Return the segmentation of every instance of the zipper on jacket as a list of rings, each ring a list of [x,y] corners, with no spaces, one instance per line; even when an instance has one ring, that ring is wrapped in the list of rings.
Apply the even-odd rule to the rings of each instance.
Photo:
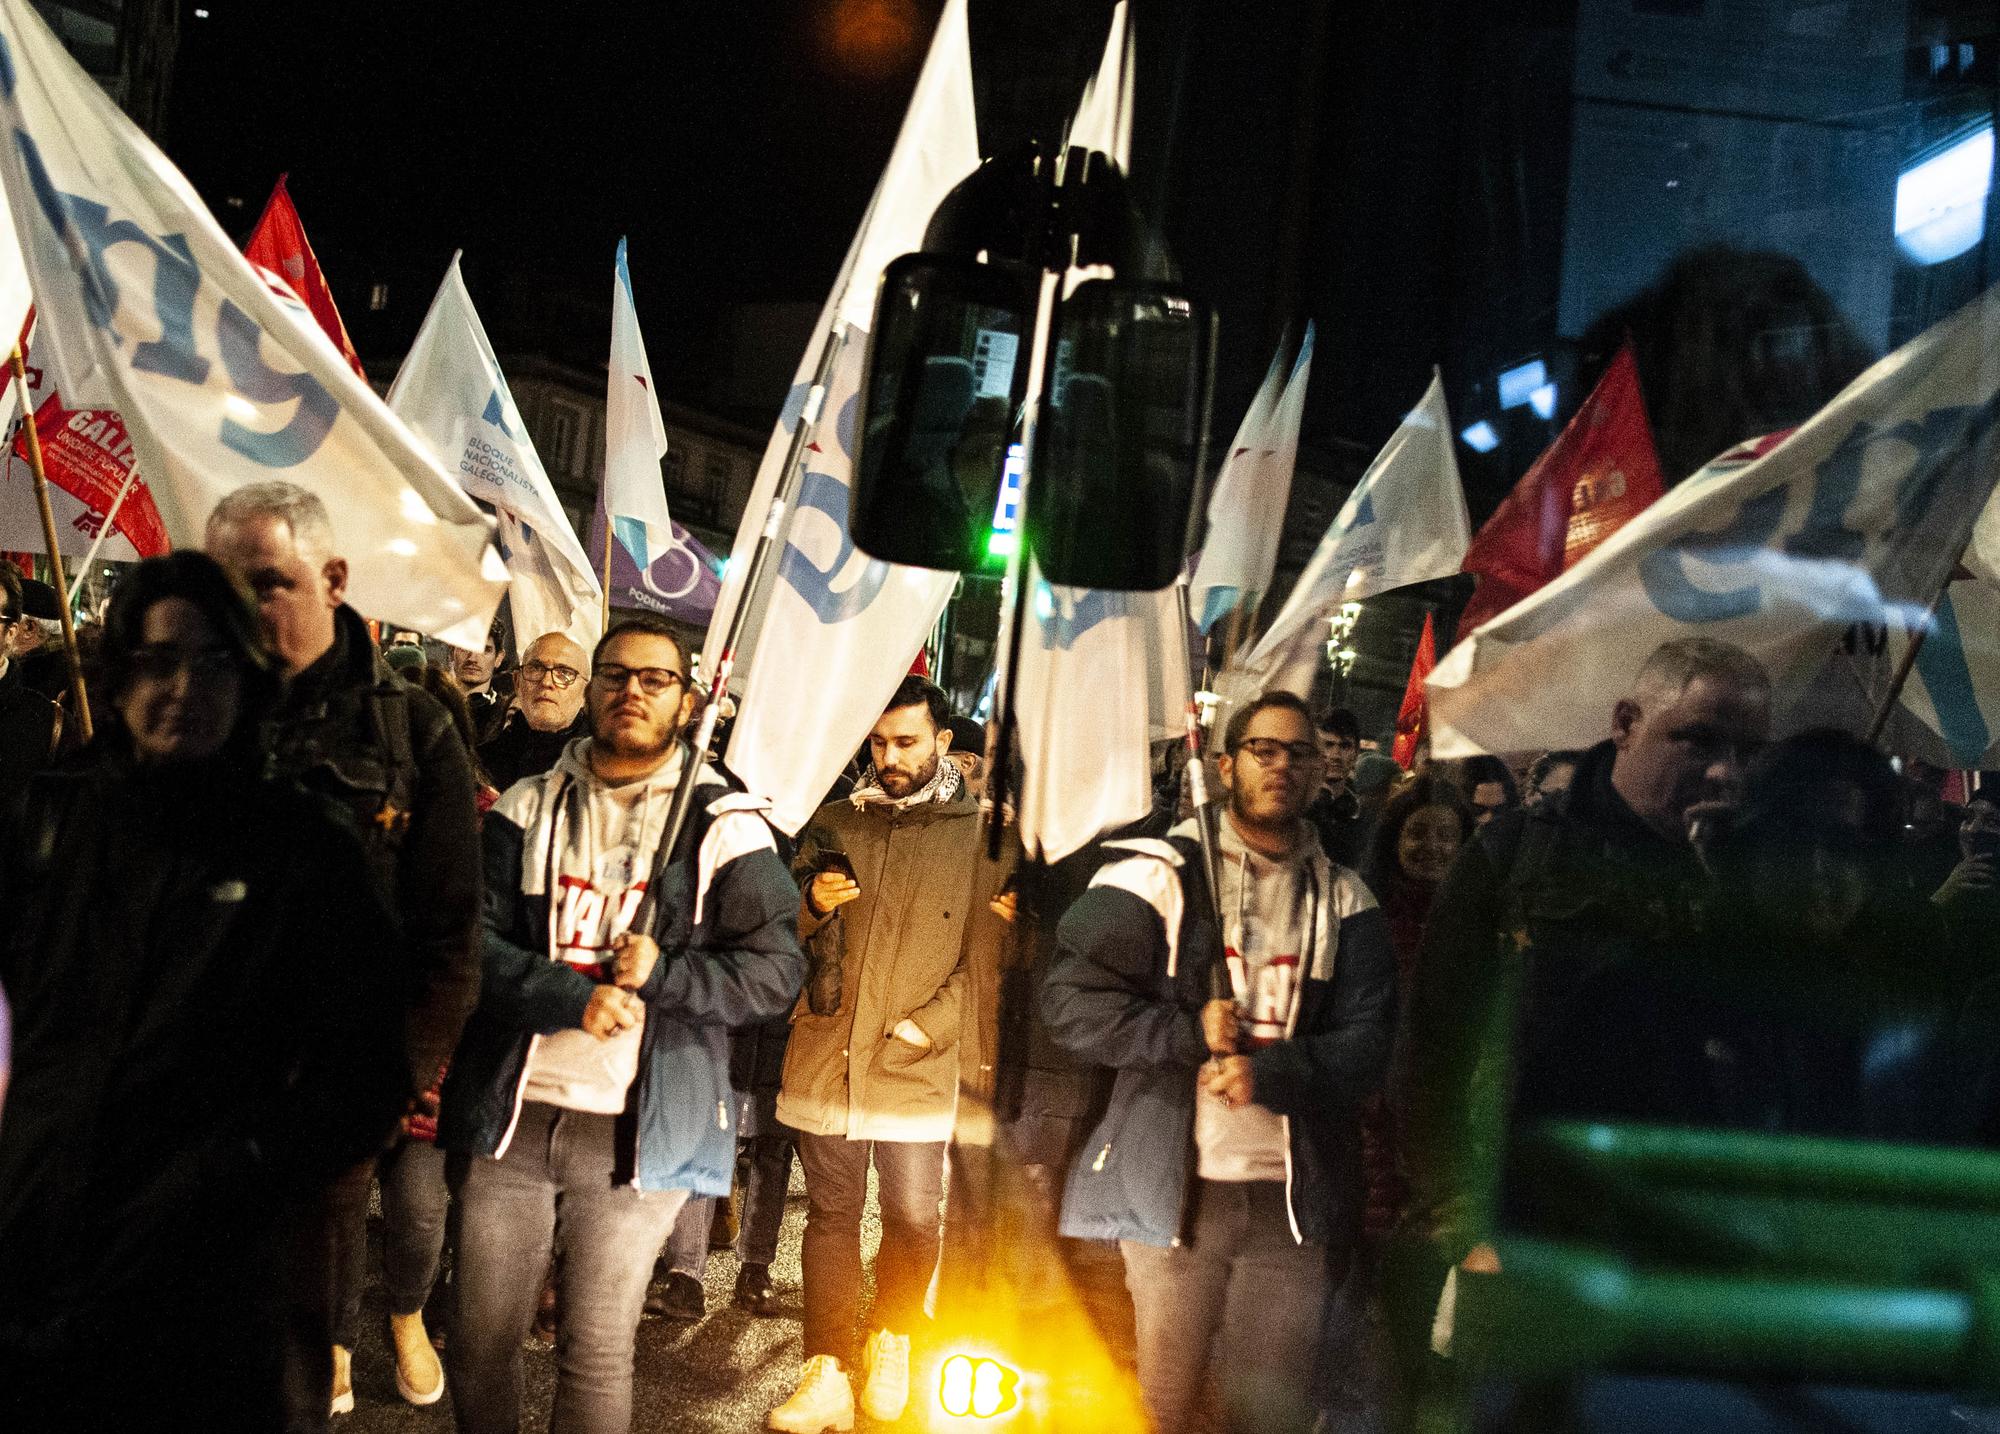
[[[1101,1173],[1104,1169],[1112,1148],[1111,1142],[1107,1142],[1102,1148],[1096,1157],[1091,1168],[1094,1173]]]
[[[542,1037],[538,1034],[531,1034],[531,1040],[516,1087],[510,1119],[492,1158],[499,1159],[505,1156],[515,1133],[525,1100],[525,1091],[535,1051]]]
[[[1294,1166],[1291,1144],[1290,1116],[1281,1116],[1281,1126],[1284,1138],[1285,1193],[1288,1221],[1296,1244],[1304,1244],[1303,1237],[1296,1215],[1293,1197],[1293,1174]]]
[[[726,1104],[722,1099],[717,1100],[717,1116],[718,1128],[726,1131],[728,1127]]]

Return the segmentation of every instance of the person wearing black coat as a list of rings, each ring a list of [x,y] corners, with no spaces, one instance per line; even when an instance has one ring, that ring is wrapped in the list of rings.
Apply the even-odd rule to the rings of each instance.
[[[98,739],[76,767],[37,776],[5,829],[0,895],[10,919],[0,940],[0,973],[16,1022],[12,1082],[0,1120],[0,1428],[86,1431],[161,1427],[267,1431],[280,1423],[286,1214],[389,1140],[410,1091],[396,984],[400,937],[371,888],[360,846],[320,799],[264,775],[257,720],[277,686],[246,602],[205,555],[184,551],[142,564],[121,582],[107,625]]]
[[[347,562],[333,553],[331,523],[320,499],[295,485],[274,481],[237,488],[209,517],[205,546],[255,592],[269,645],[289,680],[274,717],[276,768],[343,809],[363,839],[374,890],[396,914],[404,938],[401,998],[413,1091],[432,1091],[478,998],[480,968],[475,943],[481,888],[476,786],[469,754],[443,706],[388,668],[359,614],[344,603]],[[432,1143],[405,1138],[381,1158],[360,1163],[330,1186],[321,1218],[301,1225],[296,1259],[322,1268],[321,1287],[302,1282],[311,1304],[296,1311],[295,1398],[284,1428],[318,1432],[332,1413],[353,1407],[348,1362],[358,1335],[369,1187],[379,1173],[384,1196],[385,1270],[397,1387],[409,1403],[432,1404],[444,1396],[444,1373],[422,1323],[422,1308],[441,1259],[447,1201],[443,1156]]]
[[[33,773],[47,766],[57,736],[57,708],[50,700],[24,683],[20,662],[4,655],[20,625],[33,621],[24,614],[21,578],[11,563],[0,561],[0,796],[18,790]]]

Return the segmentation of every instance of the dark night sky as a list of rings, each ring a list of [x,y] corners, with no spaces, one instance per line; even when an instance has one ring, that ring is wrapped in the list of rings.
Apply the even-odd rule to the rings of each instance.
[[[502,352],[538,347],[588,361],[606,342],[610,262],[618,235],[629,234],[635,288],[653,362],[667,394],[702,406],[720,357],[719,321],[734,302],[822,298],[891,144],[942,0],[680,0],[537,7],[351,0],[206,0],[207,19],[186,19],[165,146],[233,233],[247,233],[279,171],[290,171],[292,192],[364,357],[394,361],[407,345],[454,248],[464,247],[468,282]],[[1233,426],[1283,323],[1272,297],[1309,6],[1139,0],[1138,185],[1192,284],[1222,311],[1224,355],[1216,422]],[[1066,114],[1100,51],[1110,0],[971,0],[970,23],[984,148],[1008,143]],[[388,311],[369,315],[365,295],[382,281],[391,287]],[[880,45],[842,45],[842,19]]]

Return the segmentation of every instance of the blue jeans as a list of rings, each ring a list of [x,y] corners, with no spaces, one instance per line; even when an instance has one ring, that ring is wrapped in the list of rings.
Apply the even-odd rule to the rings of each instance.
[[[1218,1353],[1225,1428],[1242,1434],[1310,1430],[1316,1414],[1312,1375],[1319,1351],[1324,1306],[1334,1287],[1325,1245],[1296,1243],[1291,1232],[1282,1182],[1199,1182],[1193,1239],[1167,1248],[1122,1241],[1127,1283],[1133,1299],[1140,1388],[1153,1428],[1164,1433],[1188,1428]]]
[[[926,1295],[939,1256],[946,1146],[942,1143],[871,1142],[801,1133],[797,1144],[805,1178],[809,1212],[801,1246],[804,1290],[803,1349],[808,1357],[827,1353],[851,1362],[863,1279],[861,1228],[871,1156],[876,1176],[882,1233],[875,1264],[876,1295],[870,1325],[906,1335],[921,1332]]]
[[[448,1200],[445,1172],[446,1156],[431,1143],[404,1137],[374,1162],[373,1169],[343,1183],[339,1225],[335,1232],[335,1313],[332,1342],[352,1349],[357,1344],[366,1270],[368,1173],[373,1173],[381,1187],[383,1214],[383,1255],[385,1294],[390,1315],[422,1312],[439,1270],[444,1242]]]
[[[462,1434],[516,1434],[520,1426],[523,1348],[553,1247],[561,1245],[556,1389],[550,1428],[554,1434],[630,1434],[634,1340],[655,1257],[688,1196],[686,1191],[640,1191],[618,1183],[614,1118],[528,1102],[503,1157],[461,1160],[458,1185],[457,1312],[446,1361],[458,1427]]]
[[[794,1136],[788,1129],[774,1134],[756,1136],[739,1142],[739,1159],[748,1166],[736,1250],[742,1264],[770,1265],[776,1257],[790,1174]],[[708,1255],[714,1197],[691,1199],[679,1217],[665,1251],[669,1270],[702,1279]]]

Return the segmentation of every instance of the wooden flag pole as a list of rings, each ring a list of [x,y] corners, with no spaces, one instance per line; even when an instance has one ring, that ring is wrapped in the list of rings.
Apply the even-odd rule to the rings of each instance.
[[[1866,737],[1870,745],[1877,744],[1904,689],[1926,637],[1934,625],[1937,611],[1951,583],[1949,576],[1936,593],[1925,610],[1924,616],[1913,632],[1892,676],[1891,684],[1873,715]]]
[[[30,463],[53,580],[60,601],[59,613],[69,670],[69,685],[79,732],[86,745],[92,739],[93,729],[77,641],[45,470],[43,452],[28,395],[28,385],[21,348],[18,344],[10,351],[9,368],[20,397]]]

